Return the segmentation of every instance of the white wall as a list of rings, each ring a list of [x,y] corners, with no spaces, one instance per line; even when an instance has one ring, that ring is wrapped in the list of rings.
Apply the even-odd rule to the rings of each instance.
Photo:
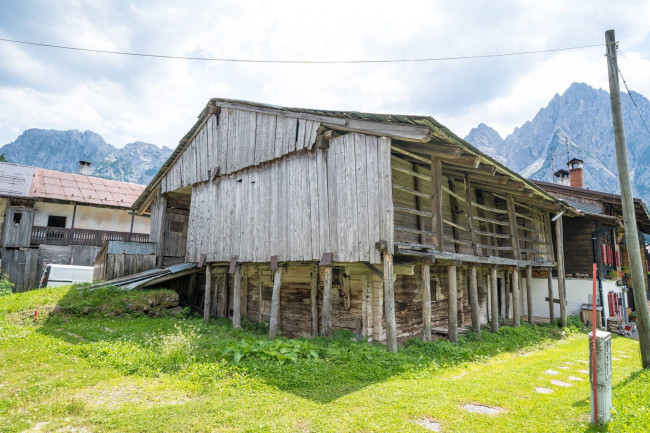
[[[126,209],[118,209],[94,207],[81,205],[77,205],[77,210],[75,218],[75,228],[106,231],[129,232],[131,223],[131,217]],[[71,228],[74,205],[42,202],[36,202],[35,209],[34,226],[47,226],[47,222],[50,215],[66,217],[66,228]],[[149,234],[149,223],[150,219],[142,216],[136,216],[134,221],[133,232]]]
[[[582,304],[587,304],[592,293],[593,289],[593,284],[591,279],[574,279],[566,278],[567,308],[567,315],[580,315]],[[548,295],[548,283],[546,278],[533,278],[533,306],[534,316],[549,318],[549,304],[545,299]],[[607,299],[607,294],[611,292],[621,293],[620,287],[616,286],[615,281],[607,280],[602,281],[604,299],[605,318],[609,317],[609,311]],[[552,280],[553,286],[553,298],[559,299],[556,277]],[[556,318],[560,318],[560,305],[554,302],[554,314]],[[600,292],[599,288],[597,285],[597,296]]]

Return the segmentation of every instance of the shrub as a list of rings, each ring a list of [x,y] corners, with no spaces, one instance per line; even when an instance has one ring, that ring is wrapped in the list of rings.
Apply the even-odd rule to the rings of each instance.
[[[14,284],[8,280],[8,276],[7,274],[3,274],[1,279],[0,280],[0,297],[6,296],[12,294],[13,290]]]
[[[237,342],[229,344],[221,353],[224,358],[231,359],[234,363],[238,363],[243,360],[247,360],[254,359],[264,361],[275,361],[281,364],[288,362],[296,362],[300,359],[319,359],[320,355],[317,347],[310,340],[288,340],[281,337],[273,340],[261,340],[253,338],[245,338]]]

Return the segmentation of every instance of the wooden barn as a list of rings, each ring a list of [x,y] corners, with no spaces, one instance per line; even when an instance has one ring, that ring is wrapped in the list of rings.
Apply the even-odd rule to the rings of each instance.
[[[331,334],[332,330],[347,329],[370,340],[384,342],[394,351],[398,340],[417,336],[429,341],[436,332],[456,341],[463,328],[488,323],[498,330],[499,318],[518,324],[525,306],[532,312],[531,301],[519,279],[530,281],[531,270],[557,268],[562,281],[562,243],[554,251],[551,215],[566,208],[560,201],[468,144],[430,117],[371,114],[286,108],[226,99],[213,99],[133,206],[139,214],[151,214],[150,242],[156,242],[158,266],[190,261],[205,269],[192,284],[192,302],[208,316],[230,317],[238,327],[242,318],[269,321],[271,337],[280,334],[290,337]],[[562,230],[560,217],[555,229]]]

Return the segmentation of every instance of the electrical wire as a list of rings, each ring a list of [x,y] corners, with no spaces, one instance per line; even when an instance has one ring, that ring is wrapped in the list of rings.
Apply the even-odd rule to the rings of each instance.
[[[626,81],[623,76],[621,71],[617,64],[609,55],[605,54],[608,59],[608,61],[612,63],[616,69],[622,80],[626,89],[627,94],[635,108],[648,134],[650,134],[650,129],[647,124],[641,113],[639,108],[632,96]]]
[[[250,59],[195,57],[166,55],[130,52],[106,50],[94,49],[26,41],[0,38],[1,42],[11,43],[51,48],[96,53],[155,58],[188,60],[239,63],[309,64],[351,64],[406,63],[428,62],[485,58],[503,57],[544,53],[566,51],[598,47],[602,47],[605,44],[598,44],[530,51],[491,54],[467,56],[443,57],[435,58],[373,59],[367,60],[284,60],[272,59],[268,60],[258,59]]]

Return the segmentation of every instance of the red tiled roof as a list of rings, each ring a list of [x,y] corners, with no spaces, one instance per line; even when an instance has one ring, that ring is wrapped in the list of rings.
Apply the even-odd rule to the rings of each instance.
[[[36,168],[31,184],[29,195],[33,197],[70,201],[128,208],[132,205],[144,190],[146,186],[142,185],[87,176],[44,169]]]

